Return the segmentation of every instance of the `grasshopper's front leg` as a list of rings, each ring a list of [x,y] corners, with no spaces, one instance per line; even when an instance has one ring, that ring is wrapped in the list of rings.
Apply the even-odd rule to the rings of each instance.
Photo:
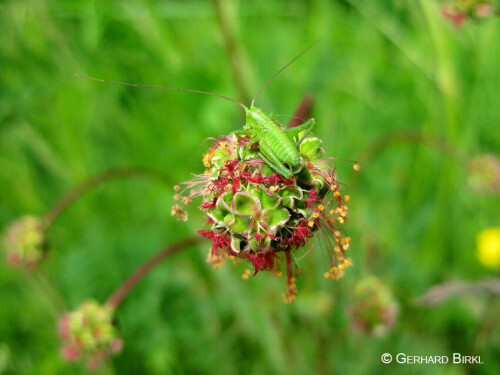
[[[285,134],[292,140],[297,136],[303,131],[305,131],[304,135],[302,136],[296,144],[297,148],[299,147],[301,143],[313,129],[315,125],[315,119],[311,118],[303,124],[292,128],[284,129]]]
[[[245,147],[240,151],[240,160],[244,160],[248,151],[249,147],[254,143],[259,141],[260,137],[255,134],[252,131],[248,130],[242,129],[234,132],[234,134],[238,137],[251,136],[250,140],[249,141]]]
[[[240,153],[240,156],[241,160],[244,160],[248,151],[251,145],[257,142],[259,142],[260,138],[258,135],[253,135],[250,139],[247,144]],[[248,135],[250,135],[249,133]]]

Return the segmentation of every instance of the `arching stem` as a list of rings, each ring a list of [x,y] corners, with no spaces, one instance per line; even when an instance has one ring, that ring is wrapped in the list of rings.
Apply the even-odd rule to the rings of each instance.
[[[43,219],[44,230],[47,230],[53,223],[65,210],[86,193],[106,182],[113,180],[131,177],[143,177],[155,179],[166,184],[171,185],[168,177],[161,172],[151,169],[140,167],[123,167],[109,169],[88,178],[70,190],[58,201],[54,205],[45,215]]]
[[[107,301],[107,305],[115,309],[116,309],[121,302],[144,276],[153,268],[166,258],[202,241],[203,237],[192,237],[180,241],[168,247],[156,254],[141,266],[117,289]]]
[[[313,95],[308,92],[303,98],[300,104],[294,114],[287,128],[292,128],[300,125],[310,118],[312,112],[313,102]]]

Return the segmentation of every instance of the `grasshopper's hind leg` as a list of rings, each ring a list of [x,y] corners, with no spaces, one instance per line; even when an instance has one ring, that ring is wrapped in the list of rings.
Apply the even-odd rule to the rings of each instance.
[[[271,148],[264,143],[266,142],[260,142],[259,145],[260,151],[258,154],[272,169],[286,178],[291,178],[293,174],[279,159]]]
[[[302,136],[296,144],[297,148],[301,143],[308,135],[313,129],[315,125],[315,120],[316,119],[312,118],[307,121],[301,125],[291,128],[286,129],[284,130],[286,135],[292,140],[297,136],[303,131],[305,131],[304,135]]]

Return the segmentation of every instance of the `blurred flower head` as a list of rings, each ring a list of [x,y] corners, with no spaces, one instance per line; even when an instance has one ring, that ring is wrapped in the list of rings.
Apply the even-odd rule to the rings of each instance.
[[[12,222],[5,232],[3,240],[3,246],[5,250],[8,262],[14,266],[25,267],[30,270],[33,271],[43,254],[44,234],[42,222],[37,216],[27,215],[17,220]]]
[[[500,192],[500,159],[497,155],[491,154],[482,154],[471,159],[467,166],[468,174],[468,183],[477,193],[489,193],[491,194]]]
[[[460,27],[466,19],[478,20],[479,19],[488,17],[494,14],[494,8],[490,0],[452,0],[445,2],[447,3],[440,8],[443,16],[451,21],[456,27]]]
[[[100,363],[108,359],[113,355],[121,351],[122,347],[122,341],[117,336],[116,330],[112,322],[113,314],[113,310],[110,306],[104,305],[104,306],[93,300],[88,300],[83,303],[74,311],[63,315],[59,323],[59,335],[62,342],[62,354],[67,360],[74,361],[82,360],[86,362],[88,367],[93,370],[97,369]]]
[[[279,275],[286,271],[287,288],[283,297],[285,302],[291,303],[297,294],[296,281],[296,254],[298,250],[312,244],[312,237],[318,233],[328,253],[330,268],[325,277],[338,281],[344,274],[344,269],[353,263],[345,254],[351,239],[344,235],[342,226],[347,220],[347,203],[349,199],[342,184],[338,182],[334,162],[324,153],[319,138],[307,138],[300,145],[301,164],[290,178],[286,178],[272,170],[259,155],[257,146],[249,144],[249,136],[241,137],[233,134],[217,139],[204,156],[205,173],[183,184],[184,189],[177,185],[174,199],[178,202],[173,206],[172,214],[180,220],[187,220],[187,214],[184,208],[194,197],[202,196],[201,210],[205,213],[209,229],[198,231],[201,235],[213,240],[207,261],[215,267],[223,265],[228,258],[234,261],[239,257],[252,263],[254,275],[263,269]],[[244,161],[240,157],[242,148],[250,146]],[[247,278],[251,272],[247,270],[242,278]]]
[[[489,268],[496,269],[500,268],[500,227],[491,227],[482,230],[476,237],[477,247],[477,256],[480,263]]]
[[[396,320],[398,313],[398,305],[389,287],[378,278],[373,276],[369,276],[359,281],[355,286],[348,311],[352,326],[356,330],[369,335],[382,336],[386,334],[393,326]]]

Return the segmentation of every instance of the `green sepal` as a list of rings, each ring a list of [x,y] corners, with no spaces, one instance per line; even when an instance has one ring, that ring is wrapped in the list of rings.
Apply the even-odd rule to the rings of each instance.
[[[241,233],[246,233],[250,231],[251,230],[252,222],[250,218],[246,217],[239,216],[235,216],[229,213],[225,216],[224,221],[224,222],[229,229],[234,232]]]
[[[221,224],[225,224],[224,220],[227,213],[216,209],[213,209],[207,213],[216,223]]]
[[[223,151],[219,148],[218,148],[213,155],[212,160],[213,161],[214,159],[227,160],[231,158],[231,156],[227,154],[227,153]]]
[[[212,158],[211,162],[216,166],[217,170],[219,170],[223,167],[224,163],[224,161],[222,159],[218,158]],[[216,173],[217,175],[220,173]]]
[[[231,236],[231,240],[230,244],[231,248],[234,252],[239,253],[241,250],[240,246],[241,244],[241,240],[238,238],[234,236]]]
[[[267,165],[262,165],[262,170],[261,168],[262,175],[263,177],[267,177],[272,175],[275,174],[275,171],[266,164]]]
[[[291,209],[295,208],[294,207],[294,200],[290,197],[286,197],[281,200],[281,206],[284,207]]]
[[[310,159],[311,160],[317,159],[322,156],[321,155],[321,148],[322,141],[318,138],[312,137],[314,138],[307,138],[301,143],[300,148],[300,154]]]
[[[233,201],[234,203],[234,212],[237,214],[256,216],[260,216],[261,212],[261,203],[258,198],[250,193],[244,192],[239,192],[234,195]]]
[[[264,189],[253,189],[249,192],[256,196],[259,200],[261,204],[262,209],[272,208],[276,208],[279,205],[280,201],[280,197],[276,195],[271,195],[267,193]]]
[[[281,189],[279,193],[281,197],[289,197],[295,199],[302,199],[303,195],[303,191],[300,188],[295,191],[288,187]]]
[[[296,211],[300,213],[304,218],[310,218],[312,216],[312,212],[310,210],[304,209],[296,209]]]
[[[253,238],[249,241],[250,243],[251,248],[256,252],[263,252],[269,249],[271,241],[271,239],[270,237],[266,237],[261,245],[261,241],[254,238]]]
[[[260,219],[261,223],[273,229],[279,225],[285,224],[290,218],[290,214],[288,210],[284,208],[275,208],[269,209],[264,210]]]
[[[221,195],[217,201],[216,206],[219,210],[224,211],[232,211],[232,204],[233,192],[231,191],[227,191]]]

